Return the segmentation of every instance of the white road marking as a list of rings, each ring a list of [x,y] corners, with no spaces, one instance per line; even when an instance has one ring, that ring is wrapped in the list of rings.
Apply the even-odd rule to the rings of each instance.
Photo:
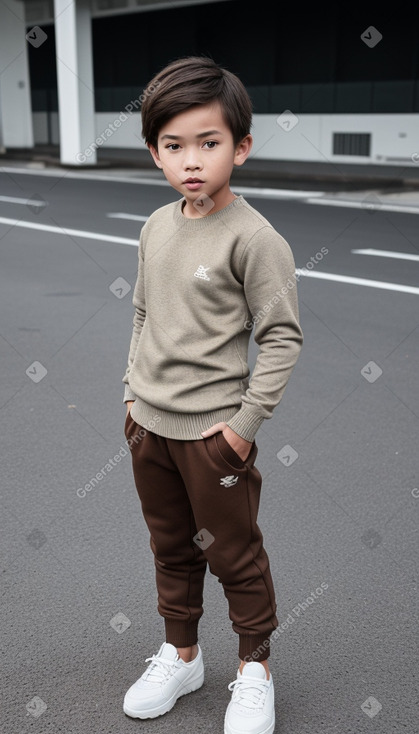
[[[321,279],[376,288],[414,294],[419,294],[419,287],[410,286],[394,283],[361,278],[317,271],[316,272],[300,269],[296,269],[296,274],[306,277],[316,278]]]
[[[25,199],[17,197],[0,196],[0,201],[8,203],[21,204],[25,205],[38,206],[44,206],[48,202],[43,201],[39,201],[32,199]]]
[[[122,244],[133,245],[138,247],[139,243],[139,239],[133,239],[108,235],[94,232],[67,228],[38,223],[29,222],[29,221],[9,219],[9,218],[0,217],[0,223],[7,224],[13,226],[24,228],[44,231],[63,235],[76,236],[88,239],[108,241]]]
[[[350,253],[358,254],[374,256],[391,258],[407,260],[415,261],[419,261],[419,255],[412,254],[408,253],[403,253],[395,251],[380,250],[378,249],[369,248],[365,249],[352,249]]]
[[[138,247],[140,240],[114,236],[88,231],[72,229],[44,224],[6,218],[0,216],[0,223],[18,227],[54,233],[64,235],[81,237],[87,239],[99,240],[134,246]],[[315,272],[304,269],[296,269],[296,275],[359,285],[414,294],[419,294],[419,288],[400,284],[373,280],[316,271]]]
[[[71,171],[64,169],[50,169],[46,170],[36,169],[35,170],[22,168],[1,166],[0,173],[15,173],[21,175],[27,175],[53,177],[65,179],[74,179],[81,180],[85,179],[99,181],[109,181],[136,184],[136,183],[160,186],[171,186],[166,179],[160,180],[156,178],[119,176],[108,176],[86,171],[82,173]]]
[[[341,207],[356,208],[365,210],[384,211],[390,211],[394,212],[419,214],[419,206],[397,205],[384,202],[376,204],[370,201],[357,201],[340,199],[320,198],[305,198],[305,203],[320,205]]]
[[[322,196],[324,192],[309,191],[303,190],[296,190],[268,188],[244,187],[234,186],[232,183],[231,188],[234,193],[239,193],[245,196],[267,198],[307,199],[309,197],[315,197]]]
[[[117,212],[113,213],[107,213],[106,217],[113,218],[117,218],[130,220],[137,221],[142,221],[144,222],[148,220],[149,216],[141,215],[130,214],[121,212]]]

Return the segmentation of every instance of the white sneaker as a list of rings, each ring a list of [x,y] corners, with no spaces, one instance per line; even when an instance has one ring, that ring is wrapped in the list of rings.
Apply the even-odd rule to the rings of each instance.
[[[198,654],[193,661],[186,663],[179,657],[176,647],[169,643],[163,643],[157,655],[147,658],[146,662],[151,661],[149,666],[140,678],[130,687],[125,696],[123,706],[124,713],[131,717],[144,719],[157,717],[171,710],[179,697],[196,690],[200,688],[204,681],[204,669],[201,649],[198,644]]]
[[[272,674],[267,681],[265,667],[261,663],[251,662],[245,664],[242,673],[238,672],[236,680],[229,684],[228,689],[234,693],[226,711],[224,728],[224,734],[272,734],[275,726],[274,693]]]

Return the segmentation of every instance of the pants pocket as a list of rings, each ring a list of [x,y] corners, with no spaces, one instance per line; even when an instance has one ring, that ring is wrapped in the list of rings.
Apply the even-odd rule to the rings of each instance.
[[[220,433],[215,434],[215,439],[217,446],[218,450],[222,457],[232,468],[236,469],[240,469],[245,466],[245,462],[236,452],[228,442],[221,431]],[[251,447],[248,455],[249,455],[252,447]]]
[[[126,438],[128,439],[132,432],[133,428],[137,425],[133,419],[129,410],[128,412],[125,419],[124,428],[124,433]]]

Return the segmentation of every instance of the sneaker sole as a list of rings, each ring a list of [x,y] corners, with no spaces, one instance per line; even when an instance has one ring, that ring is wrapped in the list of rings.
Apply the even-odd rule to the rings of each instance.
[[[257,733],[259,734],[273,734],[275,727],[275,719],[266,729],[260,732]],[[239,734],[238,730],[234,729],[236,730],[231,729],[229,725],[225,723],[224,730],[224,734]]]
[[[204,682],[204,671],[199,676],[199,677],[186,683],[186,684],[173,694],[171,698],[167,701],[166,701],[158,707],[151,709],[139,712],[129,708],[129,707],[124,704],[123,709],[124,713],[132,718],[146,719],[153,718],[163,715],[172,709],[179,698],[201,688]]]

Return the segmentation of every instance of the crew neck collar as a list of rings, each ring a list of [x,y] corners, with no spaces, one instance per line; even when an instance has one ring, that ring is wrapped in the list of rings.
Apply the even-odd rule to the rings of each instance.
[[[175,220],[177,224],[188,229],[198,229],[209,226],[215,222],[223,218],[238,206],[242,206],[244,202],[243,195],[239,195],[225,207],[212,214],[210,213],[203,217],[193,218],[189,218],[184,215],[182,211],[183,206],[186,204],[186,199],[182,198],[176,202],[174,213]]]

